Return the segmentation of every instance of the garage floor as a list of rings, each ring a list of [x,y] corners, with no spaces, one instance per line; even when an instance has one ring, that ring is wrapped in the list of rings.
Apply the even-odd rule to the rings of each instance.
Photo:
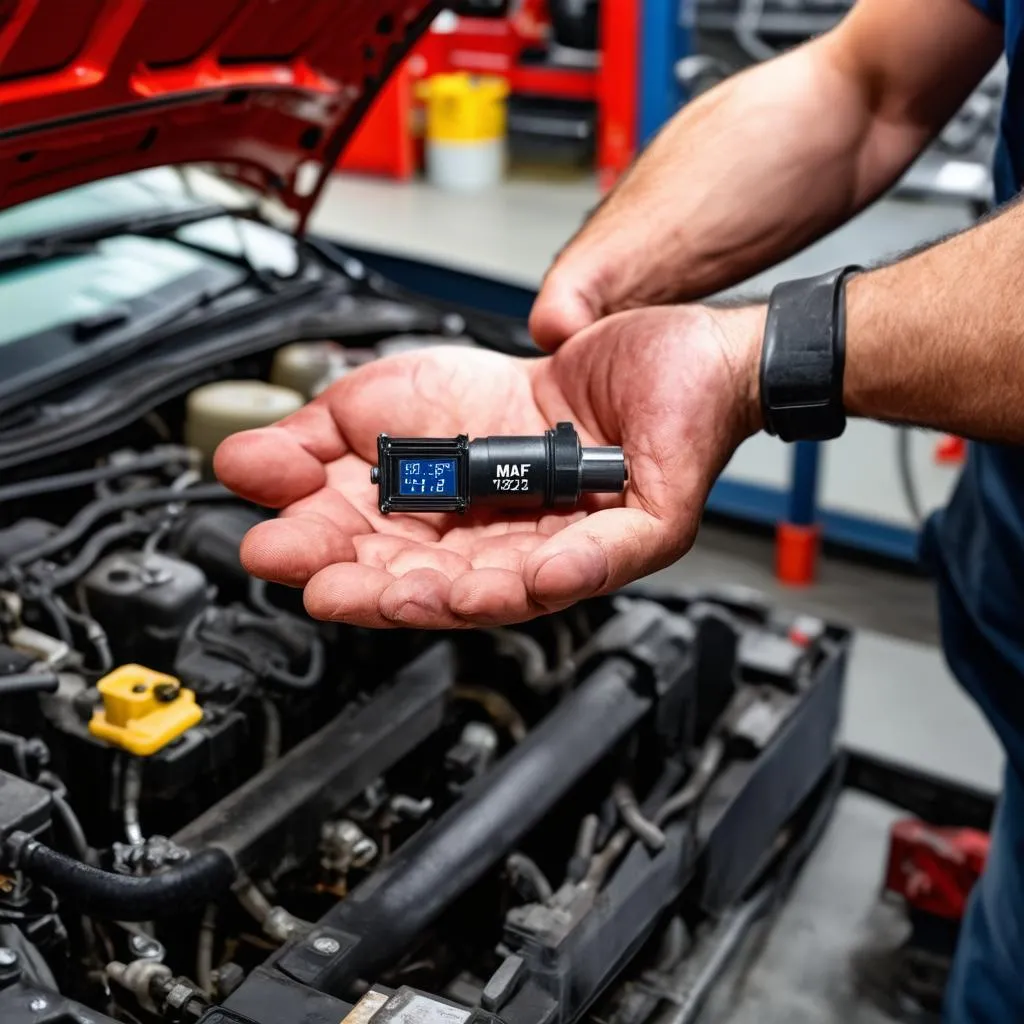
[[[780,587],[772,576],[773,545],[769,537],[714,523],[706,524],[692,554],[657,576],[656,582],[705,586],[736,584],[757,588],[781,604],[852,626],[857,630],[844,709],[843,738],[849,747],[996,793],[1003,757],[990,730],[956,685],[941,657],[933,588],[926,579],[826,556],[816,585],[799,591]],[[844,795],[827,835],[808,863],[789,902],[766,930],[754,960],[737,966],[701,1019],[726,1024],[807,1024],[841,1020],[850,1024],[883,1024],[896,1019],[867,995],[863,964],[882,960],[896,943],[895,924],[877,904],[889,826],[899,812],[875,800],[852,793]],[[598,199],[591,181],[552,185],[513,180],[488,196],[447,197],[422,184],[402,185],[356,178],[336,178],[319,208],[312,229],[344,243],[421,259],[535,288],[550,260]],[[811,264],[865,261],[905,247],[907,238],[934,237],[969,223],[964,210],[901,202],[884,202],[786,268],[797,272]],[[768,277],[753,285],[763,290]]]

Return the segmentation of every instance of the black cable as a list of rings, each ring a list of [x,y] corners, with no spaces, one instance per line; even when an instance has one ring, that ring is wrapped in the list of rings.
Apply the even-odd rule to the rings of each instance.
[[[56,674],[52,672],[25,672],[6,675],[0,675],[0,698],[23,694],[36,693],[55,693],[59,687],[59,680]]]
[[[14,833],[8,838],[7,852],[14,865],[34,880],[73,900],[77,908],[109,919],[132,922],[175,915],[205,904],[227,892],[234,880],[235,869],[228,855],[219,849],[204,849],[182,864],[171,867],[159,874],[143,877],[116,874],[101,870],[57,852],[24,833]]]
[[[110,524],[94,533],[71,561],[53,572],[44,580],[48,590],[55,591],[75,582],[93,566],[107,547],[137,534],[149,532],[151,524],[141,521],[119,522]]]
[[[235,495],[219,484],[201,484],[184,490],[168,487],[127,492],[92,502],[83,508],[63,527],[52,537],[11,557],[6,564],[7,569],[26,565],[59,552],[75,542],[101,518],[117,512],[164,504],[232,499],[237,500]]]
[[[134,473],[161,468],[172,463],[189,461],[191,454],[189,449],[175,447],[159,449],[139,455],[129,460],[77,471],[26,480],[0,487],[0,503],[10,502],[46,494],[92,485]]]
[[[57,637],[70,648],[74,648],[73,636],[68,620],[59,607],[51,594],[46,592],[36,595],[37,601],[53,621]]]
[[[52,792],[51,797],[53,805],[62,824],[76,856],[86,864],[94,864],[95,854],[88,842],[86,835],[79,819],[67,801],[60,793]]]

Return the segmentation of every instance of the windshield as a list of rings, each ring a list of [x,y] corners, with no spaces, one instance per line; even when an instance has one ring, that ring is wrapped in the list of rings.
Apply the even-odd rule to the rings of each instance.
[[[95,182],[0,212],[0,408],[23,403],[49,387],[75,379],[82,369],[105,367],[181,321],[186,314],[230,306],[239,310],[285,278],[302,277],[298,244],[290,235],[254,218],[254,209],[244,192],[199,169],[161,168]]]
[[[246,199],[243,193],[212,175],[195,169],[164,168],[152,169],[99,181],[54,194],[0,212],[0,244],[27,237],[45,237],[116,217],[149,216],[161,213],[185,212],[213,202],[231,209],[245,207]]]
[[[45,245],[64,235],[113,222],[181,216],[186,222],[193,213],[221,209],[225,213],[190,222],[160,238],[119,232],[69,251],[56,250],[51,258],[0,270],[0,347],[86,319],[92,320],[193,280],[198,288],[227,286],[244,281],[246,272],[234,261],[243,258],[255,267],[287,278],[296,272],[299,260],[293,239],[268,225],[230,214],[249,205],[244,192],[199,169],[157,168],[84,185],[0,212],[0,249],[27,239]]]

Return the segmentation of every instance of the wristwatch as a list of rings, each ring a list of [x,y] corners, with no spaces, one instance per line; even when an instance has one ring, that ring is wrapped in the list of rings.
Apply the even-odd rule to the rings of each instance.
[[[845,361],[845,281],[863,268],[850,265],[818,276],[779,283],[772,291],[768,305],[760,369],[760,392],[764,429],[784,441],[827,440],[840,436],[845,428],[846,418],[843,402],[843,380]]]

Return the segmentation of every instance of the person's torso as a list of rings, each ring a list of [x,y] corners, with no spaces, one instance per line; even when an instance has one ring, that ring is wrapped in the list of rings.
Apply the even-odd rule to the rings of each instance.
[[[948,508],[934,516],[926,531],[924,550],[926,558],[936,568],[943,616],[943,637],[951,667],[983,708],[1006,747],[1011,762],[1024,778],[1024,448],[972,443],[963,475]],[[972,0],[988,16],[1004,26],[1009,75],[994,169],[997,203],[1005,203],[1019,192],[1024,176],[1024,0]]]

